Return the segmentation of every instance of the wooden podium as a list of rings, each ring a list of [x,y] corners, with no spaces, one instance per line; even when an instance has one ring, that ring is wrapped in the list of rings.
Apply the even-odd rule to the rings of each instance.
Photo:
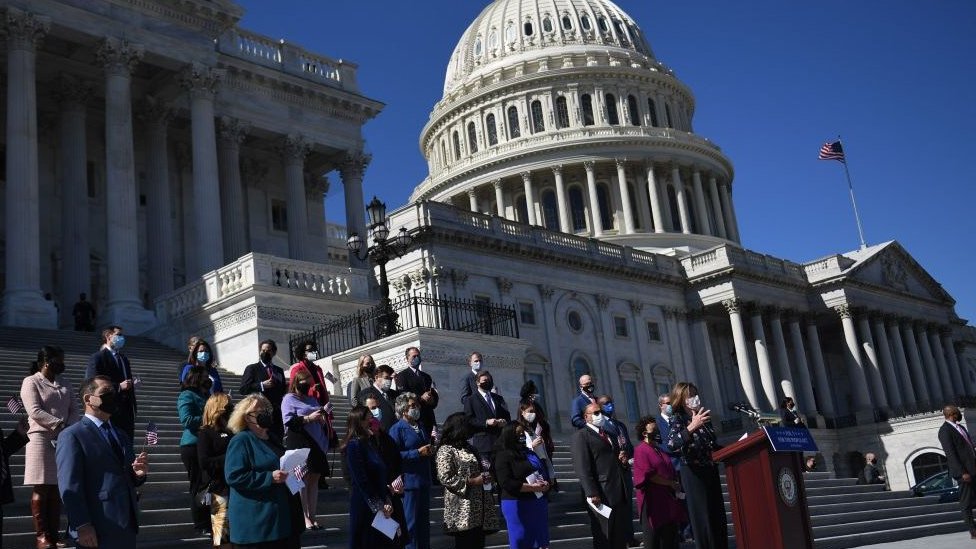
[[[792,451],[776,452],[765,431],[760,429],[743,439],[712,454],[715,460],[724,462],[737,546],[744,548],[782,549],[813,548],[813,540],[802,473],[802,452]]]

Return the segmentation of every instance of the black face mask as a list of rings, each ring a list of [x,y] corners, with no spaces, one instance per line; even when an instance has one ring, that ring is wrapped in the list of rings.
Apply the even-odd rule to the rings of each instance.
[[[587,393],[593,393],[595,389],[594,385],[587,385],[582,387],[583,390]]]
[[[271,363],[273,358],[273,354],[270,352],[261,352],[259,356],[260,360],[264,363],[269,364]]]
[[[311,387],[310,383],[306,382],[301,382],[296,384],[296,388],[299,393],[305,395],[303,394],[307,394]]]
[[[260,427],[266,429],[270,429],[273,424],[273,418],[271,413],[267,411],[263,411],[255,414],[255,423]]]
[[[645,433],[645,439],[646,439],[653,443],[658,444],[662,444],[662,437],[659,431],[655,431],[652,433]]]
[[[99,397],[101,402],[97,408],[101,411],[110,415],[114,414],[118,409],[119,404],[117,400],[117,394],[113,391],[99,395],[93,395]]]
[[[490,392],[493,388],[494,386],[492,382],[486,382],[479,384],[479,388],[486,392]]]
[[[50,372],[55,376],[60,375],[65,371],[65,364],[62,362],[48,362],[47,366]]]

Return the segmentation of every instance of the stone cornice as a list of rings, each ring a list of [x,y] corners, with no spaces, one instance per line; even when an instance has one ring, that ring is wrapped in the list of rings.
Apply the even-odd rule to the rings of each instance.
[[[155,17],[171,20],[183,26],[204,30],[210,37],[215,38],[226,29],[233,27],[243,15],[244,10],[232,2],[224,0],[114,0],[110,2],[127,6]]]

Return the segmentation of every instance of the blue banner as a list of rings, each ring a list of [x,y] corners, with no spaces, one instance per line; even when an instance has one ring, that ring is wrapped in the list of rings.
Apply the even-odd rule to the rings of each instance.
[[[763,428],[774,452],[817,452],[818,448],[808,429],[799,427],[771,427],[767,426]]]

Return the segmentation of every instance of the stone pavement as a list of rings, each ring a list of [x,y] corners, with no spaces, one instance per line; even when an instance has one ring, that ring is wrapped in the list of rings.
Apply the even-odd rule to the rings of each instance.
[[[895,542],[859,546],[857,549],[966,549],[976,548],[976,540],[972,540],[967,533],[956,533],[952,534],[937,535]]]

